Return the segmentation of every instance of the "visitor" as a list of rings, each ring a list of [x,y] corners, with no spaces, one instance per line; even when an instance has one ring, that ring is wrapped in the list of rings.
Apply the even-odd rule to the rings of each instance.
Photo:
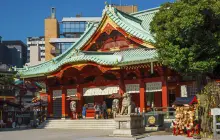
[[[135,114],[141,115],[140,114],[140,107],[136,106],[138,107],[135,107]]]
[[[102,106],[102,111],[103,117],[104,119],[108,119],[107,108],[106,102],[104,100]]]
[[[98,119],[99,118],[100,108],[97,102],[96,102],[94,106],[95,112],[95,119]]]
[[[82,109],[82,118],[85,119],[86,117],[86,113],[87,105],[85,103]]]

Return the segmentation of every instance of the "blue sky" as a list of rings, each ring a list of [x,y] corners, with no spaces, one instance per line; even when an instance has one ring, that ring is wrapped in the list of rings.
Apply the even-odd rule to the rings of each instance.
[[[110,4],[110,0],[0,0],[0,36],[2,36],[4,40],[22,40],[26,44],[26,38],[32,36],[44,36],[44,19],[50,15],[50,7],[56,7],[56,16],[59,21],[64,17],[73,17],[77,14],[82,13],[83,16],[101,16],[105,1],[108,1]],[[175,0],[121,0],[121,2],[123,4],[129,5],[132,4],[138,5],[138,10],[143,10],[160,6],[160,4],[170,1],[171,3]],[[112,4],[119,4],[120,0],[111,0]]]

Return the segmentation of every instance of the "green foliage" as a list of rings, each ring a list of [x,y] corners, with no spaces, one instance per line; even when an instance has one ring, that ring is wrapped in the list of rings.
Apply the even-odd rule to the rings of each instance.
[[[212,73],[214,68],[219,64],[220,60],[220,0],[179,0],[178,2],[172,3],[167,3],[161,6],[160,11],[156,14],[151,23],[151,31],[155,36],[155,46],[158,50],[159,55],[159,59],[163,64],[168,66],[176,71],[188,74],[193,73],[198,73],[203,74],[208,72]]]
[[[220,86],[215,82],[209,82],[204,88],[201,93],[197,95],[197,97],[199,102],[199,106],[198,110],[199,114],[198,113],[199,118],[201,121],[201,126],[204,136],[206,137],[207,134],[211,134],[212,132],[212,116],[210,115],[211,109],[212,108],[220,107]]]
[[[14,83],[14,76],[12,75],[0,75],[0,85],[8,86],[9,85],[13,85]]]

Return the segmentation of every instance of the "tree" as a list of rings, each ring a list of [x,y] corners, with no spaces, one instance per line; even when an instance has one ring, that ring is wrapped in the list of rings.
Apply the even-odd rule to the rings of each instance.
[[[201,126],[202,130],[205,135],[204,137],[208,137],[206,136],[212,133],[212,117],[210,113],[212,107],[213,108],[220,107],[220,86],[215,82],[209,82],[205,87],[201,92],[202,93],[197,94],[197,97],[199,101],[198,114],[199,120],[201,120]]]
[[[14,83],[14,76],[12,75],[0,75],[0,85],[3,86],[12,86]]]
[[[190,74],[194,73],[199,74],[212,73],[214,69],[220,62],[220,0],[179,0],[178,2],[170,3],[163,4],[160,8],[159,12],[155,16],[150,24],[152,33],[155,39],[155,46],[158,51],[158,56],[163,65],[165,65],[181,73],[186,74]]]

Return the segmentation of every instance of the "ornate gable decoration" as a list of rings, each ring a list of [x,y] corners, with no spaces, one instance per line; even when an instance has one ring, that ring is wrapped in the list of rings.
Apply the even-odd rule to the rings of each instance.
[[[97,51],[101,52],[116,51],[131,48],[136,48],[140,45],[126,37],[115,28],[109,23],[107,23],[105,27],[104,27],[99,35],[93,43],[89,46],[87,51]]]
[[[83,51],[96,51],[101,52],[116,51],[131,48],[146,47],[151,48],[155,48],[141,38],[137,36],[133,36],[137,34],[136,33],[134,34],[130,33],[131,30],[126,31],[127,27],[124,26],[127,26],[136,32],[138,32],[141,34],[145,34],[145,32],[141,28],[140,22],[142,21],[136,21],[138,20],[134,17],[130,17],[130,15],[126,15],[120,12],[114,8],[110,6],[106,6],[106,7],[103,12],[103,18],[96,31],[89,40],[82,48]],[[138,30],[135,30],[135,24],[139,25],[140,27],[137,27]],[[113,17],[115,17],[119,18],[117,20],[113,20],[116,19]],[[124,22],[126,19],[126,17],[128,21]],[[121,22],[119,27],[119,21]],[[129,21],[133,22],[135,23],[129,23],[131,22]],[[143,35],[140,36],[143,37]]]

